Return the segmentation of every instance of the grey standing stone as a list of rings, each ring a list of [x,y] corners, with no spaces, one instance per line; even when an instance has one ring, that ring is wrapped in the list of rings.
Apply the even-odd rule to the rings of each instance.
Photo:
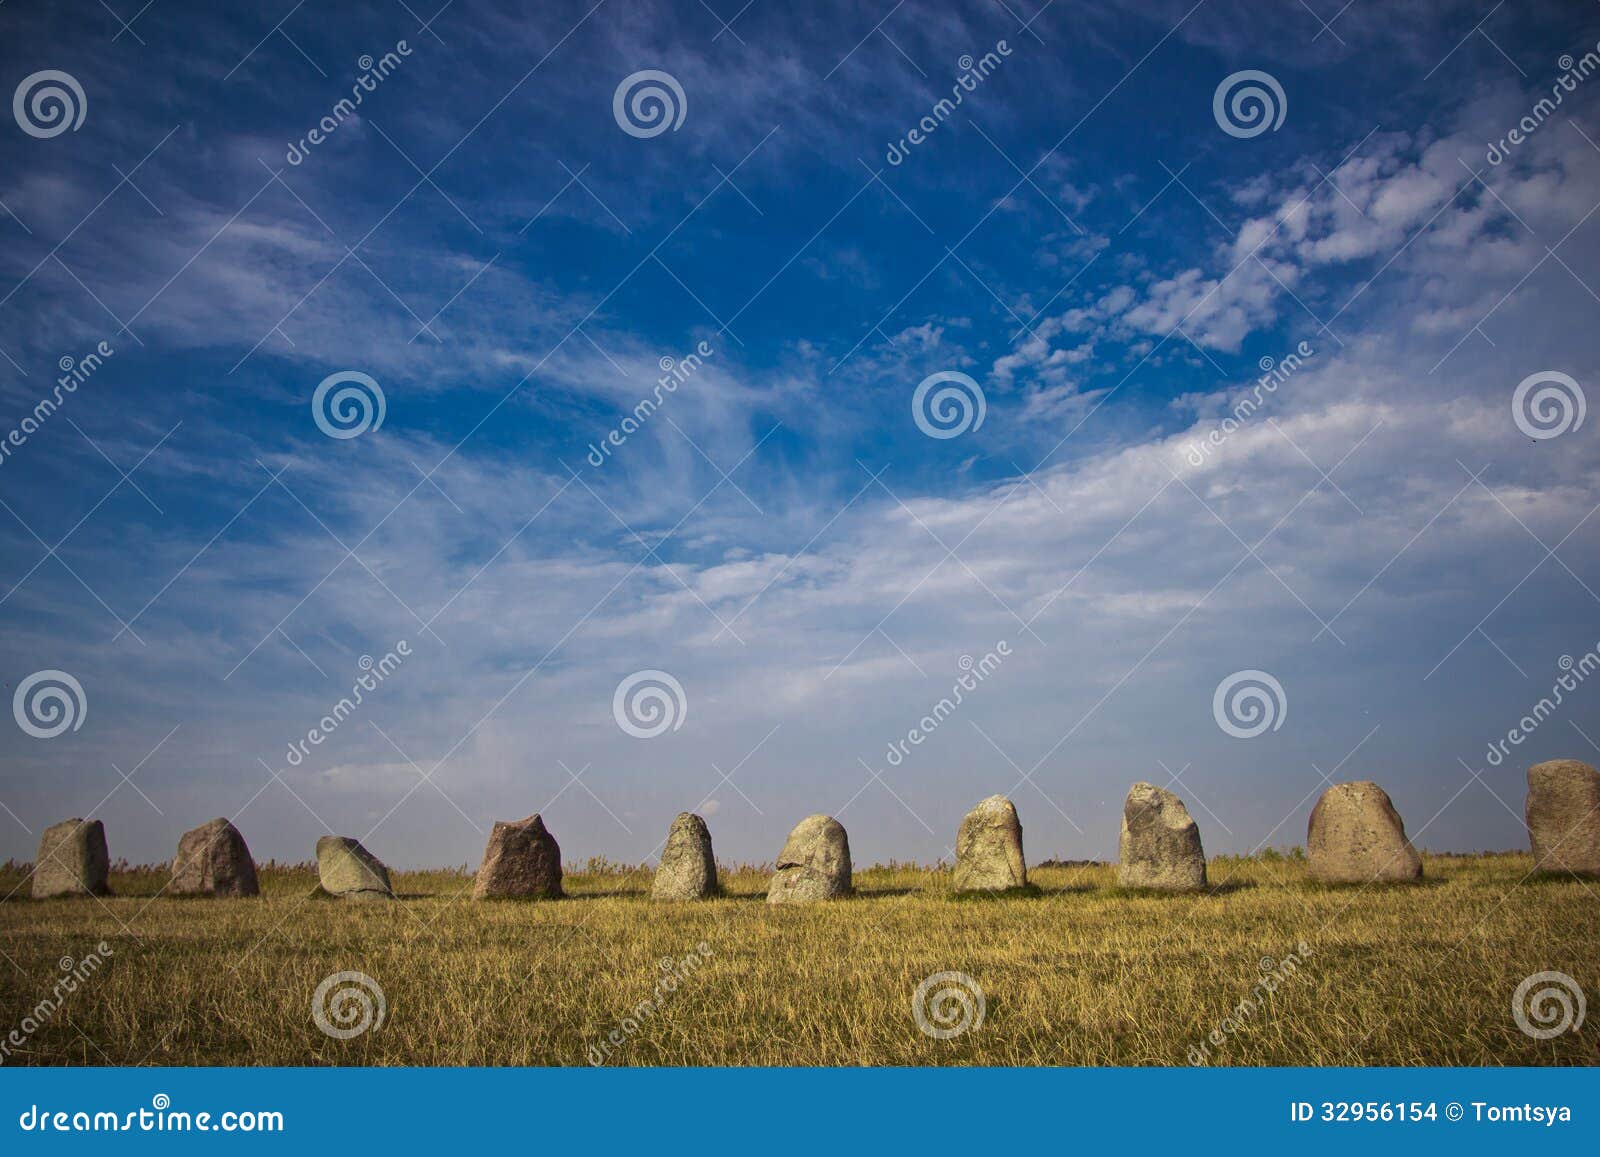
[[[710,831],[700,815],[685,812],[678,815],[672,825],[652,884],[651,899],[659,901],[697,900],[711,897],[717,893],[717,878]]]
[[[767,903],[772,904],[803,904],[829,900],[849,895],[851,891],[851,859],[846,831],[834,818],[820,814],[806,817],[791,831],[779,856],[769,888]]]
[[[960,892],[1001,891],[1026,887],[1026,873],[1020,821],[1015,807],[1006,796],[996,795],[982,800],[961,821],[956,842],[956,862],[952,880],[953,889]]]
[[[255,866],[243,836],[229,820],[219,817],[186,833],[181,837],[172,866],[172,876],[167,890],[176,895],[253,896],[260,894]]]
[[[1422,879],[1421,858],[1406,836],[1403,822],[1385,791],[1374,782],[1359,781],[1332,786],[1324,792],[1312,812],[1308,827],[1309,873],[1314,880],[1335,883],[1409,882]]]
[[[109,855],[102,822],[73,818],[47,828],[41,835],[32,878],[32,897],[39,898],[84,895],[108,895]]]
[[[329,835],[319,838],[316,849],[320,882],[324,891],[340,898],[355,900],[385,900],[394,898],[387,868],[355,838]]]
[[[1600,774],[1593,766],[1574,760],[1563,759],[1543,762],[1530,767],[1525,812],[1535,868],[1544,871],[1589,874],[1600,874]]]
[[[556,899],[563,897],[560,847],[537,813],[519,821],[498,821],[494,824],[474,886],[474,899],[518,898],[523,899]]]
[[[1118,883],[1124,887],[1157,889],[1171,891],[1199,891],[1207,887],[1206,862],[1198,827],[1179,797],[1167,790],[1145,782],[1132,785],[1125,802],[1119,845]]]

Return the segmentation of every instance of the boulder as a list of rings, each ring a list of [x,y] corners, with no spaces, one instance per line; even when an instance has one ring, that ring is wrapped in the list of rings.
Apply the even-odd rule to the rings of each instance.
[[[1600,874],[1600,774],[1593,766],[1574,760],[1563,759],[1539,763],[1529,768],[1525,813],[1536,870],[1589,874]]]
[[[690,813],[680,813],[673,822],[652,884],[651,899],[660,901],[697,900],[716,895],[718,888],[711,836],[702,816]]]
[[[167,890],[176,895],[257,896],[259,889],[255,866],[243,836],[231,822],[224,818],[217,818],[186,833],[181,837],[172,866],[172,876]]]
[[[563,897],[560,847],[537,813],[520,821],[497,821],[493,826],[475,883],[473,897],[478,900],[503,898],[554,899]]]
[[[1332,786],[1323,793],[1310,815],[1307,845],[1311,878],[1330,883],[1412,882],[1422,878],[1421,858],[1406,836],[1403,822],[1387,794],[1376,783],[1360,781]]]
[[[32,877],[32,895],[36,898],[82,895],[108,895],[109,855],[102,822],[73,818],[47,828],[41,836]]]
[[[778,858],[768,893],[768,904],[801,904],[829,900],[849,895],[851,891],[851,859],[846,831],[834,818],[824,815],[812,815],[803,820],[791,831]]]
[[[385,900],[394,898],[387,868],[355,838],[329,835],[320,838],[315,846],[321,887],[331,895],[350,900]]]
[[[1176,891],[1199,891],[1207,887],[1206,862],[1198,827],[1179,797],[1167,790],[1145,782],[1132,785],[1125,802],[1119,845],[1118,881],[1121,886]]]
[[[952,882],[954,890],[961,892],[993,892],[1027,887],[1022,839],[1022,830],[1016,809],[1010,800],[1000,794],[982,800],[961,821],[956,842],[956,861]]]

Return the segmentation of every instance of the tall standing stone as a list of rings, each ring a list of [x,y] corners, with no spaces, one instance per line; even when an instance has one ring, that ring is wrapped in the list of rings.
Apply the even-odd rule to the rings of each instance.
[[[186,833],[181,837],[172,866],[172,876],[167,890],[176,895],[257,896],[259,888],[255,865],[242,835],[230,821],[219,817]]]
[[[520,821],[497,821],[493,826],[474,886],[474,899],[518,898],[523,899],[556,899],[563,897],[560,847],[537,813]]]
[[[717,893],[717,878],[710,831],[700,815],[685,812],[678,815],[672,825],[652,884],[651,899],[659,901],[697,900],[711,897]]]
[[[1131,787],[1125,802],[1119,844],[1118,883],[1124,887],[1182,891],[1204,890],[1207,885],[1206,862],[1198,827],[1179,797],[1167,790],[1145,782],[1138,782]]]
[[[1382,788],[1368,780],[1334,785],[1325,791],[1312,811],[1308,827],[1309,873],[1313,879],[1331,883],[1412,882],[1422,878],[1421,858],[1406,836],[1402,819]]]
[[[956,845],[956,862],[951,885],[957,892],[993,892],[1027,887],[1021,825],[1016,809],[1009,799],[1000,794],[982,800],[963,819],[958,830]]]
[[[316,851],[321,888],[331,895],[350,900],[386,900],[394,898],[387,868],[355,838],[328,835],[317,840]]]
[[[768,893],[768,904],[803,904],[829,900],[846,896],[851,892],[851,861],[847,835],[844,827],[831,817],[819,814],[806,817],[791,831],[778,858]]]
[[[102,822],[73,818],[47,828],[42,834],[33,870],[31,893],[34,898],[43,898],[82,895],[108,895],[109,855]]]
[[[1543,871],[1600,874],[1600,774],[1593,766],[1574,760],[1545,761],[1529,768],[1525,812],[1535,868]]]

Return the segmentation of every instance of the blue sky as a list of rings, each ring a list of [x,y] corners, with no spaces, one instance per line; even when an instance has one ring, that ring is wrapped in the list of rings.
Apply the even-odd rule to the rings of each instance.
[[[1534,109],[1600,42],[1594,5],[1146,3],[1100,12],[1033,3],[814,5],[659,3],[372,5],[220,13],[210,6],[10,2],[0,9],[5,86],[56,69],[82,88],[82,124],[49,136],[0,126],[0,440],[51,395],[62,359],[114,351],[0,462],[0,657],[8,696],[35,671],[67,671],[83,689],[80,726],[48,739],[0,728],[0,857],[30,858],[41,828],[71,814],[104,818],[114,857],[164,860],[186,827],[232,815],[260,858],[305,859],[322,833],[354,834],[396,866],[476,862],[491,821],[542,811],[569,859],[648,860],[680,809],[705,813],[724,860],[770,861],[792,823],[818,810],[841,818],[860,862],[948,857],[960,815],[986,794],[1013,796],[1031,857],[1114,857],[1122,795],[1141,778],[1179,792],[1213,853],[1302,842],[1309,806],[1328,781],[1377,779],[1427,849],[1520,847],[1524,769],[1535,759],[1600,755],[1596,688],[1583,684],[1498,767],[1485,755],[1600,638],[1595,419],[1535,439],[1514,420],[1513,393],[1531,374],[1566,374],[1580,397],[1600,379],[1600,79],[1574,80],[1552,112]],[[317,384],[341,371],[368,375],[384,395],[383,424],[349,439],[325,436],[312,411]],[[985,401],[982,425],[934,439],[912,414],[918,384],[937,372],[967,374]],[[671,730],[639,739],[617,724],[614,691],[638,670],[667,671],[682,689]],[[1276,727],[1242,739],[1217,724],[1214,692],[1241,670],[1277,680]],[[612,103],[626,77],[669,73],[683,94],[677,129],[624,131]],[[1212,99],[1229,76],[1264,71],[1283,93],[1277,128],[1225,131]],[[288,753],[402,639],[409,654],[302,760]],[[587,455],[698,347],[711,352],[599,466]],[[1000,662],[901,759],[887,753],[1001,643]],[[289,154],[387,52],[395,62],[322,142]],[[1225,435],[1206,441],[1289,353],[1299,358]],[[992,52],[949,116],[934,106]],[[934,129],[889,159],[925,116]],[[1531,115],[1536,127],[1490,156]]]

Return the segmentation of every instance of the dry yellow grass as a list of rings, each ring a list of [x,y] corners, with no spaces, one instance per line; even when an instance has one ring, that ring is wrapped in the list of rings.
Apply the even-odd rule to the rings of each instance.
[[[1520,1032],[1511,1014],[1512,991],[1530,973],[1559,969],[1600,994],[1600,884],[1530,876],[1528,856],[1426,857],[1427,883],[1415,888],[1323,888],[1309,882],[1297,860],[1212,861],[1213,893],[1185,898],[1130,894],[1115,889],[1113,867],[1035,868],[1039,896],[954,900],[945,870],[894,866],[857,872],[858,898],[806,909],[773,909],[761,902],[767,877],[753,867],[725,873],[726,899],[669,907],[648,902],[648,873],[607,866],[569,874],[567,901],[472,903],[466,872],[396,873],[399,904],[352,904],[312,897],[316,877],[307,868],[264,868],[262,899],[239,901],[151,898],[165,882],[162,872],[114,873],[115,899],[0,903],[0,1036],[19,1024],[58,979],[60,957],[82,958],[103,938],[115,953],[6,1063],[17,1064],[583,1064],[614,1029],[626,1038],[607,1064],[1041,1065],[1178,1065],[1257,988],[1264,956],[1281,962],[1304,941],[1312,955],[1210,1052],[1215,1064],[1595,1064],[1600,1022],[1542,1043]],[[312,1023],[311,994],[326,975],[350,969],[372,976],[387,997],[386,1023],[351,1040],[330,1039]],[[945,1041],[918,1031],[911,996],[924,976],[953,969],[972,976],[986,996],[982,1026]],[[708,959],[629,1034],[622,1025],[654,991],[660,960],[691,955],[702,941]],[[0,895],[13,890],[21,874],[0,872]]]

